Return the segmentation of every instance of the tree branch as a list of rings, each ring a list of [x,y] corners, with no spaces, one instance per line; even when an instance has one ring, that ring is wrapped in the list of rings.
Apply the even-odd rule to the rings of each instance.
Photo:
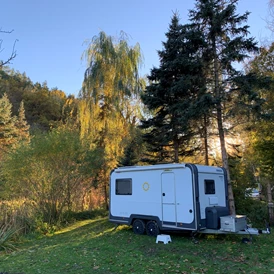
[[[4,61],[0,61],[0,68],[1,70],[3,66],[9,64],[17,55],[17,53],[15,49],[16,44],[18,41],[18,40],[17,38],[14,42],[13,46],[12,51],[8,59]],[[15,30],[7,31],[3,31],[0,27],[0,33],[4,33],[9,34],[13,32]],[[2,48],[2,44],[3,40],[1,38],[0,43],[0,53],[1,51],[2,53],[3,49],[1,49]]]
[[[15,30],[7,31],[3,31],[1,27],[0,29],[0,33],[5,33],[9,34],[13,32]]]

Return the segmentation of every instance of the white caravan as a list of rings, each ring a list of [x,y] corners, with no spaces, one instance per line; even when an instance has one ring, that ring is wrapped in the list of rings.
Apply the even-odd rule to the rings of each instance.
[[[181,163],[179,164],[163,164],[151,166],[142,166],[122,167],[112,170],[110,178],[110,211],[109,220],[114,223],[132,225],[134,232],[138,234],[146,233],[152,236],[158,235],[160,230],[184,230],[196,232],[221,229],[221,216],[229,216],[226,172],[224,168]],[[245,221],[242,226],[246,226]]]

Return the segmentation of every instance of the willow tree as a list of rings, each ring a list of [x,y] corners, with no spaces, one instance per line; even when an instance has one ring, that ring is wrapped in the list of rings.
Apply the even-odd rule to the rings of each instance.
[[[97,185],[102,186],[104,190],[106,208],[108,204],[107,200],[108,192],[108,177],[111,170],[117,165],[119,158],[123,156],[125,141],[129,138],[130,126],[134,124],[136,113],[136,103],[141,86],[141,82],[138,75],[138,71],[142,61],[142,57],[139,44],[129,46],[127,36],[123,33],[117,38],[107,35],[101,31],[98,36],[94,36],[87,48],[84,55],[87,61],[87,68],[85,72],[83,84],[80,94],[79,117],[81,128],[81,137],[90,140],[91,146],[98,146],[103,149],[104,153],[102,156],[104,159],[102,167],[97,177]]]

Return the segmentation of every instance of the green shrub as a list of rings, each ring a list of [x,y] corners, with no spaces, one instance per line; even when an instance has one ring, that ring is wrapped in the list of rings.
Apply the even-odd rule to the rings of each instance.
[[[236,200],[236,210],[237,214],[242,215],[246,215],[248,219],[253,226],[263,227],[264,229],[266,220],[268,223],[268,212],[267,203],[258,199],[250,198],[251,197],[246,197],[240,200]]]
[[[36,233],[45,235],[50,234],[52,234],[58,230],[58,226],[54,225],[44,222],[41,220],[36,220],[35,231]]]

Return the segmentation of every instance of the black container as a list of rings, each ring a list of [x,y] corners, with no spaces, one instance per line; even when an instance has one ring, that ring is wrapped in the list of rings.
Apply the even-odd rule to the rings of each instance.
[[[206,210],[206,227],[209,229],[220,229],[220,217],[229,215],[229,210],[227,207],[215,206],[213,207],[207,207]]]

